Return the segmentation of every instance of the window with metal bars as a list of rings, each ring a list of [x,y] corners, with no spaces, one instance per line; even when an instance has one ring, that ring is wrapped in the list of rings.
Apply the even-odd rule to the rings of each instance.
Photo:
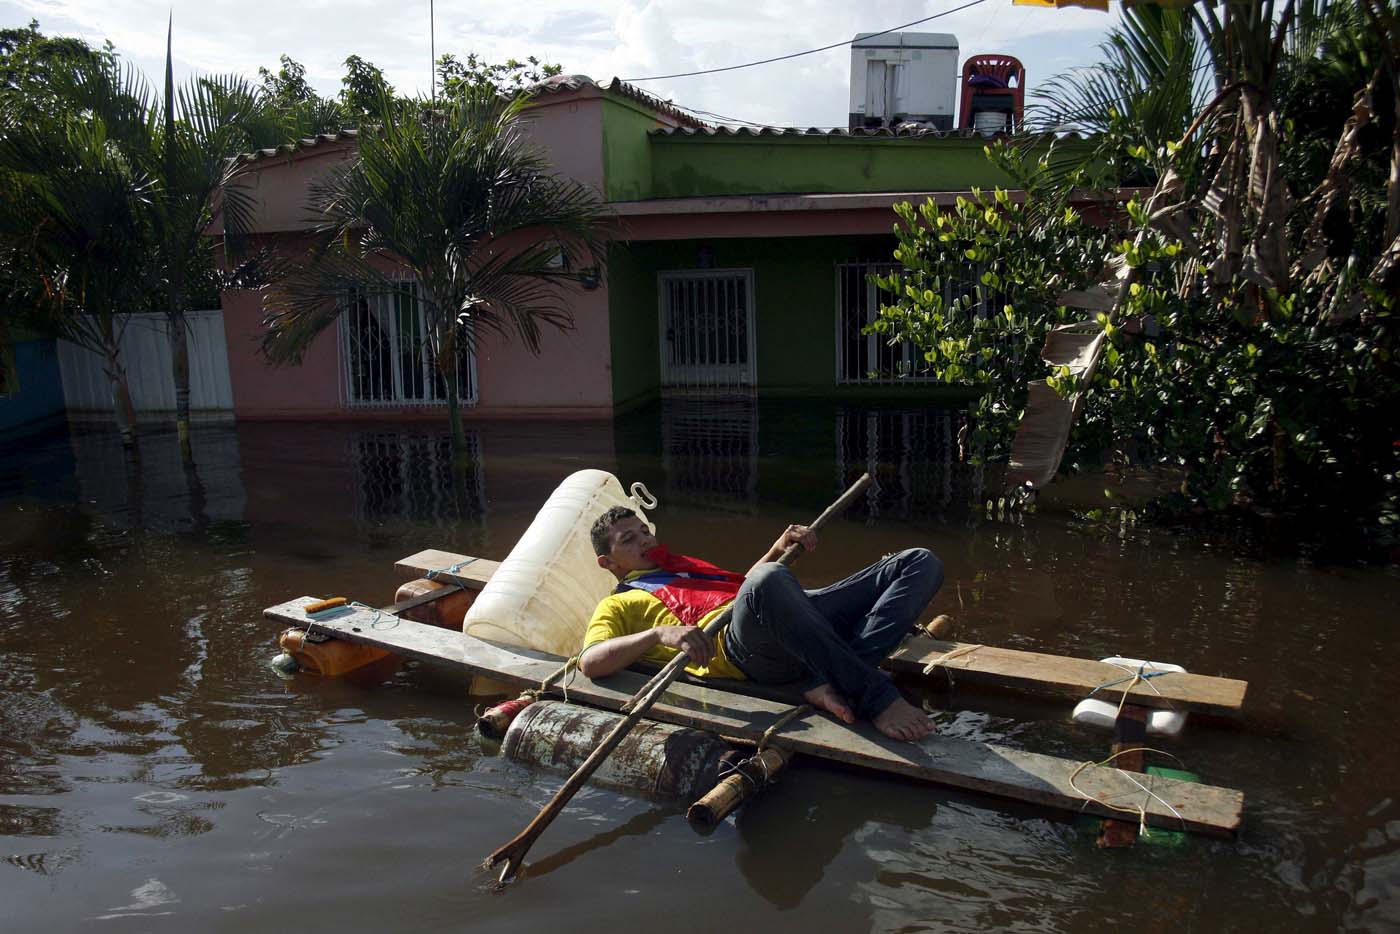
[[[389,292],[377,293],[351,291],[340,321],[345,401],[351,407],[422,405],[446,404],[447,384],[434,361],[416,279],[399,280]],[[457,356],[458,398],[463,405],[477,403],[475,363],[469,333],[459,336]]]
[[[895,297],[879,289],[872,280],[874,275],[885,276],[904,267],[893,263],[853,262],[836,264],[837,368],[837,384],[872,384],[932,381],[936,378],[926,372],[921,352],[909,341],[891,341],[887,335],[866,332],[866,328],[878,319],[881,303],[892,304]],[[974,289],[976,271],[969,269],[965,283],[945,285],[945,301],[970,292],[983,297],[986,290],[979,286]],[[975,308],[975,314],[986,315],[988,307],[997,307],[997,296],[985,296]]]

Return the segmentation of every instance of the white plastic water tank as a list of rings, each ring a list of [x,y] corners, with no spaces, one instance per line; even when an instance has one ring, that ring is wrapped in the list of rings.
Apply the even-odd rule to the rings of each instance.
[[[904,32],[858,33],[851,45],[851,62],[848,125],[850,129],[890,127],[902,122],[911,122],[944,130],[953,129],[955,100],[959,81],[959,50],[957,38],[951,34]]]
[[[522,646],[570,657],[580,649],[584,630],[597,604],[617,583],[612,574],[598,566],[589,536],[590,527],[603,512],[614,506],[628,506],[647,522],[640,498],[629,496],[615,475],[593,468],[571,474],[556,489],[465,614],[463,633],[482,639]],[[654,509],[654,500],[645,505]]]

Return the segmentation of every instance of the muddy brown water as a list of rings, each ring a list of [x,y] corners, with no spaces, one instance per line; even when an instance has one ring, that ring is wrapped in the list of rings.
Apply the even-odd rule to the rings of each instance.
[[[1394,736],[1400,579],[1393,570],[1264,558],[1166,532],[1085,518],[1053,503],[1030,517],[1001,517],[971,508],[979,477],[952,461],[954,420],[944,413],[886,407],[671,405],[610,422],[500,422],[473,427],[471,462],[455,470],[438,425],[201,425],[194,474],[182,469],[171,432],[149,429],[133,462],[104,426],[66,427],[4,446],[0,461],[0,926],[4,931],[691,930],[1059,931],[1380,930],[1400,928],[1400,756]],[[525,878],[500,895],[477,864],[524,825],[562,780],[502,760],[475,736],[460,677],[419,665],[381,668],[351,680],[279,679],[268,668],[277,631],[260,610],[292,596],[341,594],[387,603],[396,585],[393,560],[428,546],[501,558],[560,478],[587,465],[646,482],[662,501],[654,516],[671,546],[742,568],[789,522],[811,518],[863,469],[873,468],[879,488],[798,565],[803,580],[820,585],[894,548],[924,544],[944,559],[948,580],[933,609],[957,614],[970,640],[1074,656],[1138,655],[1251,681],[1246,717],[1240,723],[1194,720],[1180,739],[1153,741],[1207,781],[1246,792],[1241,838],[1103,851],[1076,821],[1027,806],[812,763],[794,768],[776,789],[707,836],[691,831],[680,808],[594,789],[583,792],[533,849]],[[1069,705],[954,687],[926,694],[942,733],[1084,760],[1104,756],[1109,739],[1068,723]]]

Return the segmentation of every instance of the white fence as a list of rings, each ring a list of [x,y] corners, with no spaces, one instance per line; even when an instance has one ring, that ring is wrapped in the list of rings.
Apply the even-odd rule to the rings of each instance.
[[[167,318],[162,314],[134,314],[122,337],[119,358],[125,369],[137,414],[175,411],[175,395]],[[232,413],[233,403],[222,311],[216,310],[187,312],[191,400],[191,411],[199,413]],[[111,388],[100,354],[61,340],[57,345],[66,406],[70,412],[111,412],[114,407]]]

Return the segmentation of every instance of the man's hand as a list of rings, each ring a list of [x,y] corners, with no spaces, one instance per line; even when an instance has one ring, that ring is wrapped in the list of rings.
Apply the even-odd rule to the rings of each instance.
[[[762,557],[750,568],[748,573],[752,574],[763,564],[778,561],[788,548],[795,544],[801,544],[806,551],[814,551],[817,546],[817,534],[807,526],[794,524],[788,526],[770,548],[766,554]]]
[[[713,640],[700,629],[692,626],[661,626],[653,628],[661,645],[680,650],[689,656],[693,664],[706,665],[714,657],[715,651]]]
[[[775,543],[774,548],[780,556],[790,547],[795,544],[801,544],[806,551],[810,552],[816,550],[818,538],[815,532],[806,526],[800,525],[789,525],[784,532]]]
[[[705,665],[716,655],[713,640],[699,628],[684,626],[661,626],[628,635],[618,636],[595,644],[584,650],[579,659],[579,670],[590,679],[605,677],[626,667],[639,659],[658,644],[684,651],[694,664]]]

